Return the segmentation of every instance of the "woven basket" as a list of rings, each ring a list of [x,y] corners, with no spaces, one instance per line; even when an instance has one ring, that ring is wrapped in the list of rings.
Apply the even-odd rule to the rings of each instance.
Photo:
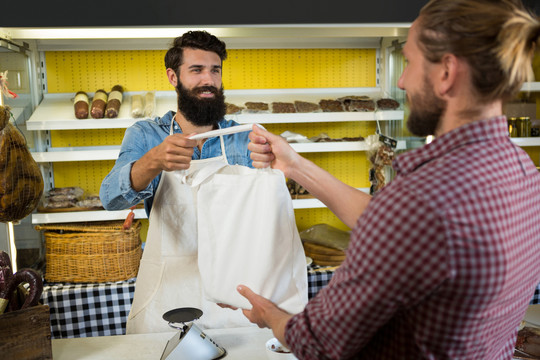
[[[107,222],[97,222],[41,225],[35,226],[36,230],[44,230],[46,267],[45,278],[48,282],[103,282],[124,280],[137,276],[140,260],[142,253],[140,237],[141,221],[135,221],[129,230],[122,230],[123,221],[109,221]]]

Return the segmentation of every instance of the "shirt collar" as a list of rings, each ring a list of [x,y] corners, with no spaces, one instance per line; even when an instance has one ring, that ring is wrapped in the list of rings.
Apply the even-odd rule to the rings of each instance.
[[[175,111],[168,111],[167,113],[160,118],[157,119],[157,123],[161,126],[166,126],[168,130],[170,125],[170,124],[176,113]],[[173,123],[173,133],[182,133],[181,129],[177,122],[175,120]],[[224,126],[224,122],[226,122],[226,119],[222,118],[218,123],[218,128],[223,128]]]
[[[397,157],[393,163],[393,167],[399,175],[406,175],[414,171],[425,163],[440,157],[449,152],[463,145],[475,142],[498,139],[503,140],[509,136],[507,120],[505,116],[498,116],[489,119],[472,122],[446,133],[441,136],[436,138],[430,143],[425,145],[420,148],[409,151]]]

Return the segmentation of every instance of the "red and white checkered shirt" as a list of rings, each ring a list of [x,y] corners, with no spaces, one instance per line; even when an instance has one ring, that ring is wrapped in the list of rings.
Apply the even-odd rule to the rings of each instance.
[[[294,316],[287,324],[285,337],[293,352],[302,359],[512,359],[517,329],[540,278],[540,174],[526,153],[509,140],[506,117],[498,117],[468,124],[443,135],[421,148],[407,152],[394,161],[397,177],[374,197],[353,230],[346,259],[330,281],[306,307],[303,312]]]

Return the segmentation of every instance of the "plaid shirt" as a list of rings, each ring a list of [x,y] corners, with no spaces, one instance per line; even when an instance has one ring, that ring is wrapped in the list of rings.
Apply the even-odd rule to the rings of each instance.
[[[286,326],[286,340],[299,359],[511,359],[518,327],[540,277],[540,174],[526,153],[510,141],[505,116],[468,124],[443,135],[424,147],[402,154],[393,162],[398,176],[373,198],[353,230],[346,259],[325,288],[309,302],[304,311],[291,319]]]

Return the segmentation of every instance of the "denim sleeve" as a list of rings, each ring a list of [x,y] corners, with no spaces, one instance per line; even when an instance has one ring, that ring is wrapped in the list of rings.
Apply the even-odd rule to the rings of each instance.
[[[132,165],[146,153],[149,149],[147,139],[142,129],[137,126],[132,126],[126,130],[125,136],[120,151],[119,156],[113,168],[102,182],[100,190],[100,199],[105,209],[110,210],[119,210],[126,209],[153,195],[153,191],[155,179],[143,190],[138,192],[133,189],[131,185],[130,174]]]

